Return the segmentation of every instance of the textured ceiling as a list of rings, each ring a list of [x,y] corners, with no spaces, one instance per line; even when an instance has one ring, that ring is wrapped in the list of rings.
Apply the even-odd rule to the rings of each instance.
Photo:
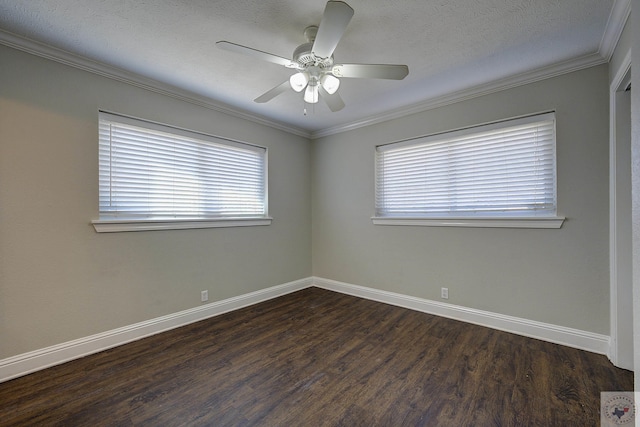
[[[272,121],[289,128],[312,134],[365,122],[392,112],[408,111],[433,99],[561,64],[586,58],[608,59],[601,45],[612,24],[613,0],[346,0],[356,12],[334,54],[336,62],[408,64],[410,73],[403,81],[384,80],[343,79],[339,92],[346,104],[343,110],[333,113],[321,102],[307,108],[308,114],[304,116],[302,95],[289,91],[265,104],[255,104],[253,99],[289,78],[293,70],[216,48],[215,41],[226,40],[289,58],[296,47],[304,42],[303,28],[320,22],[325,4],[324,0],[34,0],[0,0],[0,28],[5,36],[36,41],[91,60],[146,77],[182,91],[193,93],[218,105]]]

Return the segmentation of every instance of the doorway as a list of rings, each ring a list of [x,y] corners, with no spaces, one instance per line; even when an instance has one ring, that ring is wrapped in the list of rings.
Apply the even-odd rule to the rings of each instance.
[[[610,359],[616,366],[633,371],[633,319],[632,276],[632,212],[631,145],[631,63],[630,59],[619,71],[611,84],[610,99],[610,240],[610,298],[611,328]]]

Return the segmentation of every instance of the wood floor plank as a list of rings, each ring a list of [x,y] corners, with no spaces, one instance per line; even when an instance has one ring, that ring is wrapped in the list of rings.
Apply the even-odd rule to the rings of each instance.
[[[312,426],[594,426],[599,424],[600,391],[633,391],[633,373],[615,368],[604,356],[315,288],[305,290],[144,339],[0,384],[0,426],[53,425],[76,426]]]

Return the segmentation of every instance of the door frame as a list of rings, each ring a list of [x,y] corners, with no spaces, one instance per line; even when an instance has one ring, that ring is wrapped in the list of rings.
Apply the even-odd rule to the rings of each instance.
[[[610,84],[610,102],[609,179],[609,229],[610,269],[610,339],[608,356],[614,365],[629,370],[633,370],[633,330],[629,336],[629,332],[624,330],[633,324],[633,307],[621,307],[618,302],[623,298],[631,302],[633,297],[631,284],[623,284],[624,274],[620,274],[622,269],[632,269],[631,259],[621,257],[620,255],[625,249],[629,250],[621,240],[621,231],[618,223],[620,199],[620,192],[623,191],[619,176],[622,172],[618,166],[617,157],[621,143],[617,137],[618,118],[620,113],[617,109],[618,96],[627,89],[631,81],[631,53],[629,49]],[[632,214],[630,208],[628,213],[630,221]],[[631,181],[625,184],[631,187]],[[631,154],[629,145],[629,159]]]

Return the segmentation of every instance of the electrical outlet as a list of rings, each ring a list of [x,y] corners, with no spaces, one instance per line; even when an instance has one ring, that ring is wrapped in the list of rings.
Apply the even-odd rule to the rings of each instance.
[[[208,290],[205,290],[201,291],[201,301],[203,302],[208,301]]]
[[[448,288],[443,287],[442,289],[441,287],[441,298],[444,299],[448,299],[449,297],[448,292]]]

